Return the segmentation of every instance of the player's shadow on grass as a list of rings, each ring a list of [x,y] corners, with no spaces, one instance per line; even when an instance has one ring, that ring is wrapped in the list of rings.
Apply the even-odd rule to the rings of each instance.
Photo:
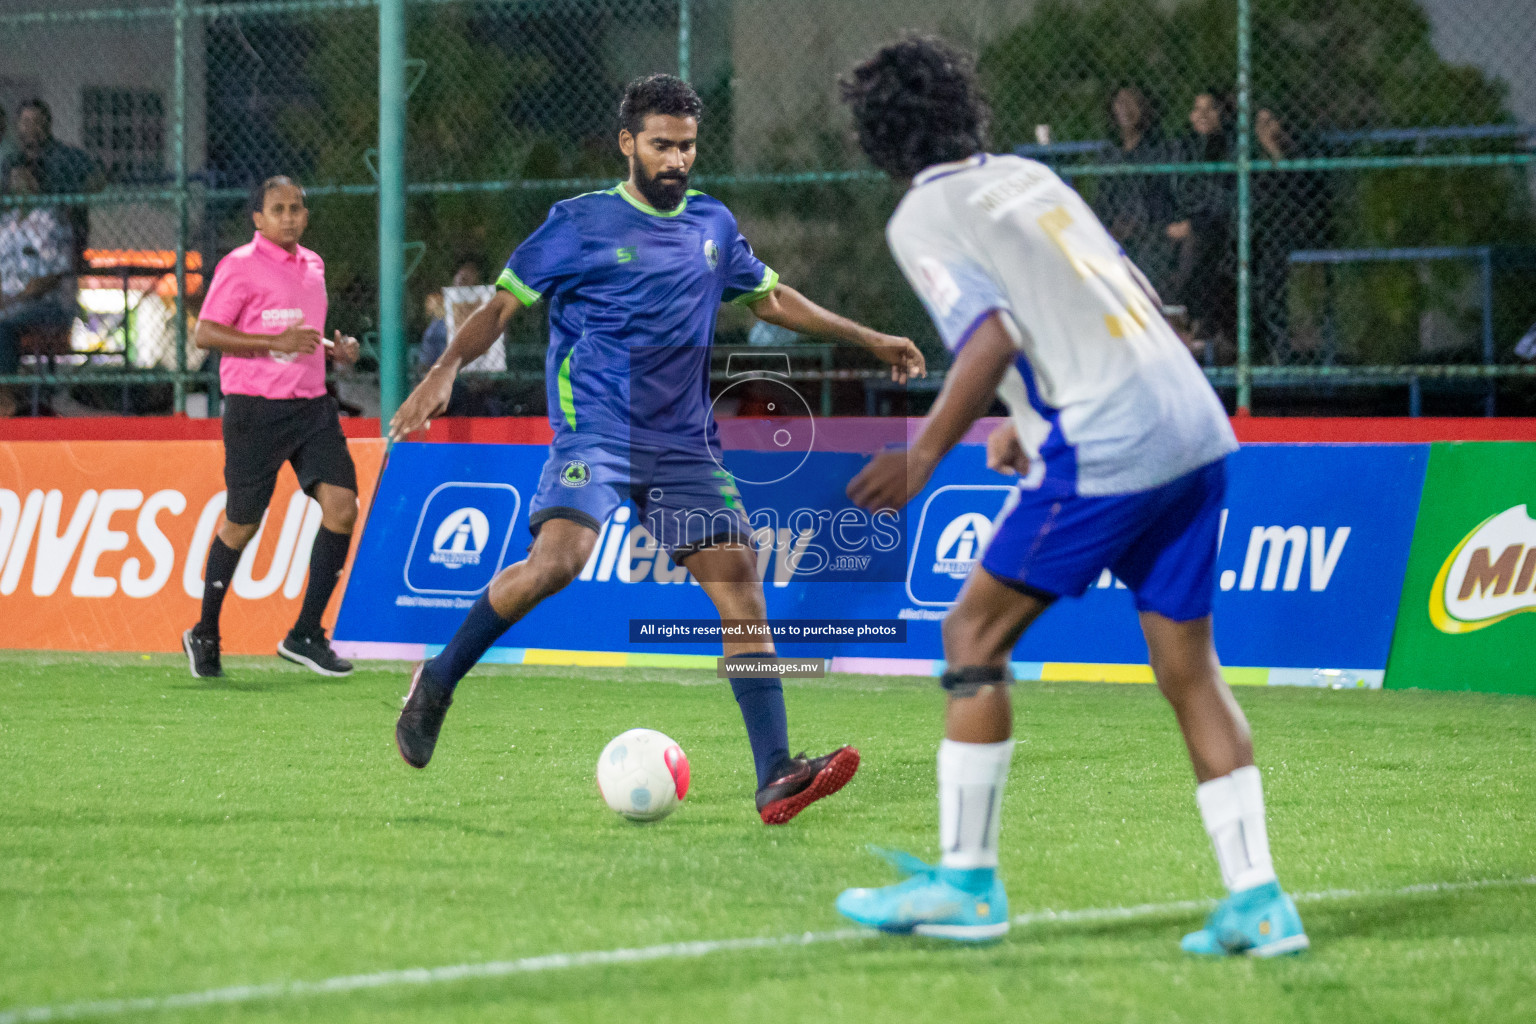
[[[390,822],[405,825],[418,825],[427,827],[438,833],[449,831],[456,831],[469,835],[500,839],[514,838],[519,834],[513,830],[475,826],[453,818],[422,815],[412,816],[392,816]]]
[[[296,688],[293,683],[251,679],[226,677],[198,679],[188,682],[173,684],[170,689],[194,692],[225,693],[262,693]]]
[[[271,672],[263,675],[242,675],[190,680],[172,685],[173,689],[196,692],[241,693],[261,693],[310,689],[316,686],[332,686],[346,683],[347,679],[323,677],[315,674]]]
[[[1536,917],[1536,904],[1529,886],[1509,885],[1460,892],[1387,894],[1327,903],[1302,904],[1299,909],[1310,936],[1316,941],[1333,938],[1402,940],[1411,939],[1467,938],[1480,935],[1506,936],[1518,930],[1517,920]]]

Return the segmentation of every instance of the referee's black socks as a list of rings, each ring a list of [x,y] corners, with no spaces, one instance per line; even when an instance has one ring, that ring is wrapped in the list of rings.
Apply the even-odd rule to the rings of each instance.
[[[241,552],[225,544],[216,533],[209,548],[205,571],[204,588],[201,607],[201,617],[196,630],[198,634],[209,637],[217,637],[219,633],[219,620],[223,601],[228,591],[240,560]]]
[[[345,565],[352,537],[350,533],[333,532],[322,525],[317,532],[310,556],[309,577],[304,599],[293,631],[301,635],[316,636],[322,634],[321,619]]]

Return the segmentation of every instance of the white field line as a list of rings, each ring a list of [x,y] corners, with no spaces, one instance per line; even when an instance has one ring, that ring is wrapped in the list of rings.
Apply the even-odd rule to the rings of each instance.
[[[225,987],[175,995],[89,1001],[0,1010],[0,1024],[60,1021],[314,996],[400,986],[418,986],[609,965],[624,965],[659,960],[696,958],[722,953],[789,948],[872,938],[881,933],[861,928],[765,937],[691,941],[612,950],[554,954],[510,960],[339,976],[315,981],[294,981]],[[1120,907],[1030,911],[1015,916],[1011,922],[1019,927],[1053,923],[1093,923],[1202,912],[1214,905],[1211,900],[1187,900]],[[1337,889],[1293,895],[1298,903],[1453,893],[1486,888],[1536,885],[1536,877],[1420,884],[1394,889],[1360,890]]]

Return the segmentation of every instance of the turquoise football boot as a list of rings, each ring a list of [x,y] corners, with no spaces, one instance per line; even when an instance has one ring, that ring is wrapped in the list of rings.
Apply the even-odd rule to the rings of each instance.
[[[863,925],[890,933],[911,934],[971,942],[991,941],[1003,937],[1009,929],[1007,896],[993,869],[954,870],[928,864],[909,854],[871,848],[872,852],[884,857],[907,878],[896,884],[875,889],[857,888],[846,890],[837,897],[836,906],[840,913]]]
[[[1209,916],[1202,930],[1187,934],[1181,942],[1181,948],[1187,952],[1200,955],[1247,955],[1257,957],[1268,957],[1298,953],[1309,948],[1309,939],[1305,933],[1293,900],[1282,892],[1278,882],[1271,882],[1232,894],[1218,903]]]

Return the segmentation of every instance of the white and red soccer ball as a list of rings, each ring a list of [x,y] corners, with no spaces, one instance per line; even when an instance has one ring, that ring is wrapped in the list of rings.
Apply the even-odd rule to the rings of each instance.
[[[630,820],[647,822],[660,820],[672,812],[686,796],[689,787],[690,771],[688,759],[679,745],[664,734],[651,729],[637,728],[626,731],[609,742],[600,755],[596,773],[597,783],[604,800],[612,810]]]

